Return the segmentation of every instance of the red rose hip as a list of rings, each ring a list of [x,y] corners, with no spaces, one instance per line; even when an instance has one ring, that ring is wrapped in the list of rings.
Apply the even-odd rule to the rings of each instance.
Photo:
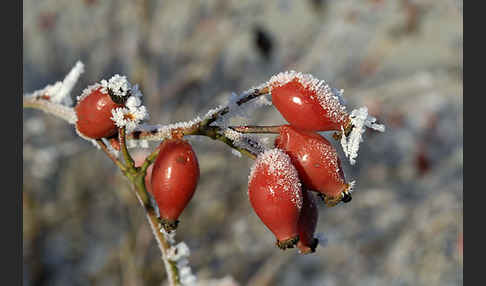
[[[261,220],[273,233],[277,240],[277,246],[282,249],[291,248],[295,245],[298,240],[298,222],[302,205],[302,194],[297,172],[290,159],[285,153],[278,149],[273,149],[264,152],[258,156],[250,172],[248,188],[248,193],[251,204],[256,214]]]
[[[113,136],[117,131],[117,127],[111,118],[112,116],[112,109],[123,106],[112,101],[109,94],[102,92],[102,87],[94,89],[79,101],[75,108],[76,116],[77,114],[76,130],[83,136],[92,139],[98,139]]]
[[[290,157],[299,174],[299,176],[305,186],[311,190],[316,191],[324,195],[327,206],[333,206],[341,201],[346,202],[351,198],[349,193],[353,184],[348,184],[345,179],[341,166],[341,162],[336,151],[329,141],[320,135],[314,132],[299,130],[289,125],[280,126],[280,132],[275,141],[275,146],[285,151]]]
[[[297,246],[301,253],[305,254],[314,253],[318,244],[318,239],[314,238],[314,233],[316,229],[318,218],[318,211],[315,200],[313,194],[309,191],[303,188],[302,192],[303,196],[303,204],[300,217],[298,226],[299,236],[299,240]]]
[[[340,95],[335,89],[334,91],[323,81],[316,79],[311,75],[298,73],[293,71],[278,74],[272,77],[267,84],[271,87],[272,103],[287,121],[292,125],[300,129],[312,131],[329,131],[333,130],[340,131],[342,127],[346,129],[350,121],[344,105],[340,103]]]
[[[187,141],[179,139],[167,139],[159,145],[160,150],[157,158],[153,166],[151,181],[152,190],[152,194],[158,206],[161,220],[164,227],[168,232],[177,228],[178,218],[191,199],[195,191],[199,178],[200,172],[197,157],[191,146]]]

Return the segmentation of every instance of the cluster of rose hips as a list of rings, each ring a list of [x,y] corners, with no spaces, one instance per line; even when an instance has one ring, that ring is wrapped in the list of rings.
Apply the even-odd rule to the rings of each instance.
[[[272,77],[263,87],[271,94],[273,104],[290,125],[278,126],[278,135],[274,142],[274,148],[259,153],[249,175],[248,191],[249,199],[254,210],[263,223],[272,231],[277,240],[277,246],[282,249],[298,247],[301,253],[310,253],[315,251],[318,241],[314,236],[318,217],[318,212],[313,192],[317,193],[328,206],[351,201],[351,192],[353,184],[346,181],[337,152],[330,142],[317,132],[338,131],[343,137],[353,129],[353,123],[343,104],[340,92],[309,75],[293,72],[285,72]],[[196,188],[200,172],[197,158],[190,144],[179,135],[165,140],[159,146],[159,152],[154,164],[147,169],[145,180],[146,187],[157,203],[161,222],[167,232],[176,229],[180,215],[191,199]],[[79,98],[75,109],[77,117],[76,130],[83,137],[93,139],[107,138],[114,149],[120,150],[117,134],[120,127],[131,129],[140,121],[148,117],[137,95],[137,89],[131,87],[119,78],[113,77],[110,81],[88,87]]]
[[[332,144],[317,132],[322,131],[340,131],[352,128],[350,119],[336,91],[331,89],[321,81],[316,80],[311,76],[293,72],[276,75],[267,83],[271,91],[273,104],[290,125],[279,126],[279,133],[274,143],[275,149],[269,150],[258,156],[249,176],[248,191],[251,203],[256,213],[262,221],[274,234],[277,240],[277,246],[282,249],[291,248],[297,245],[301,253],[310,253],[315,251],[318,241],[314,236],[318,215],[315,199],[311,191],[318,193],[328,206],[333,206],[340,202],[351,202],[350,194],[353,183],[347,183],[342,170],[340,158]]]

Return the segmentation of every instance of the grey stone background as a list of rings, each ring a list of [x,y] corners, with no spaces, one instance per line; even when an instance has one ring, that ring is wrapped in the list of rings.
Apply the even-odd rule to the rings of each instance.
[[[240,92],[265,81],[273,74],[290,69],[310,73],[343,90],[349,109],[367,105],[371,113],[388,126],[385,134],[366,133],[356,165],[343,164],[346,177],[357,180],[357,187],[351,203],[330,208],[320,205],[317,231],[326,235],[327,244],[312,255],[302,256],[291,250],[283,252],[274,247],[274,238],[252,211],[246,194],[249,159],[234,157],[225,145],[203,138],[191,138],[201,166],[201,180],[194,198],[182,216],[177,238],[186,242],[191,249],[190,264],[203,285],[463,285],[462,241],[463,229],[463,132],[462,54],[463,30],[462,1],[313,0],[301,1],[203,1],[23,0],[23,92],[33,91],[63,78],[78,59],[85,63],[86,71],[76,86],[73,97],[88,85],[117,73],[127,75],[132,83],[140,83],[153,123],[168,123],[189,120],[226,101],[232,92]],[[166,279],[159,253],[142,211],[123,178],[109,160],[88,142],[80,139],[68,124],[38,111],[23,110],[23,269],[24,285],[163,285]],[[271,106],[256,112],[247,123],[278,124],[286,122]],[[272,44],[267,50],[258,44],[258,34]]]

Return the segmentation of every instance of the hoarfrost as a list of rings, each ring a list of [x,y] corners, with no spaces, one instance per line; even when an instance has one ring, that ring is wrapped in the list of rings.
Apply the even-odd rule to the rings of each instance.
[[[385,132],[385,126],[381,124],[376,124],[376,118],[368,115],[368,111],[367,107],[361,107],[361,108],[353,110],[350,115],[351,124],[353,125],[353,129],[347,137],[344,134],[344,129],[342,128],[341,146],[342,146],[345,155],[349,160],[351,165],[355,164],[355,159],[358,155],[359,147],[360,144],[363,140],[362,135],[365,131],[365,127],[381,132]]]
[[[251,117],[253,111],[261,107],[265,106],[272,105],[272,102],[266,97],[262,95],[257,98],[253,99],[242,104],[238,104],[239,101],[249,96],[254,90],[259,88],[252,88],[240,94],[239,95],[233,92],[228,101],[227,108],[228,106],[228,112],[217,119],[214,123],[214,125],[219,126],[226,129],[229,125],[229,119],[236,117],[240,117],[244,119],[247,119]]]
[[[67,106],[72,106],[73,104],[71,97],[69,96],[73,88],[77,82],[80,76],[84,71],[84,65],[81,61],[77,61],[75,65],[71,70],[66,76],[63,81],[58,81],[52,85],[48,85],[42,89],[26,95],[35,97],[40,96],[48,96],[48,100],[53,103],[60,104]]]
[[[112,110],[112,115],[111,119],[114,121],[116,126],[121,128],[126,126],[127,134],[131,133],[139,124],[141,121],[149,118],[149,116],[145,106],[137,106],[135,107],[131,106],[127,108],[123,107],[116,108]]]
[[[257,136],[253,135],[245,134],[241,133],[229,128],[228,128],[223,131],[225,136],[232,140],[233,144],[237,147],[249,150],[250,151],[255,154],[263,153],[268,149],[262,141]]]

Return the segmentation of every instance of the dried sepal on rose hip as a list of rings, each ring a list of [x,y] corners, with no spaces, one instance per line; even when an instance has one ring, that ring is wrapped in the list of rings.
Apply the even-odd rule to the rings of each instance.
[[[347,183],[341,166],[341,162],[336,151],[329,141],[320,135],[314,132],[300,130],[290,125],[284,125],[279,128],[279,134],[275,140],[275,146],[288,154],[298,172],[300,178],[304,186],[323,195],[326,205],[333,206],[341,201],[346,202],[350,200],[350,195],[354,182]]]
[[[128,81],[124,76],[115,75],[107,81],[103,80],[99,83],[87,87],[78,98],[78,102],[75,108],[76,118],[76,131],[83,137],[89,139],[99,139],[113,136],[117,131],[117,127],[128,126],[127,129],[134,128],[141,120],[149,118],[144,106],[141,106],[140,98],[141,94],[138,90],[137,86],[132,87]]]
[[[307,254],[315,252],[315,250],[318,244],[318,239],[314,237],[318,219],[318,211],[314,196],[311,192],[306,189],[302,189],[303,199],[303,204],[300,217],[298,226],[299,236],[299,240],[297,246],[301,254]]]
[[[151,181],[152,194],[158,206],[161,222],[166,231],[176,230],[178,223],[178,218],[193,196],[196,189],[200,174],[199,165],[196,155],[191,146],[187,141],[180,139],[167,139],[161,143],[159,153],[153,165]]]
[[[302,195],[301,186],[296,169],[292,164],[290,158],[282,151],[275,148],[264,152],[259,155],[250,171],[248,187],[248,193],[250,202],[256,214],[275,236],[277,240],[276,244],[280,249],[293,248],[299,239],[298,223],[302,205]]]
[[[339,131],[343,128],[347,128],[350,123],[350,119],[342,102],[342,92],[332,88],[323,81],[315,78],[309,74],[304,74],[293,71],[287,71],[273,76],[267,83],[270,89],[272,98],[272,102],[277,109],[286,120],[292,125],[300,129],[312,131],[329,131],[334,130]]]

